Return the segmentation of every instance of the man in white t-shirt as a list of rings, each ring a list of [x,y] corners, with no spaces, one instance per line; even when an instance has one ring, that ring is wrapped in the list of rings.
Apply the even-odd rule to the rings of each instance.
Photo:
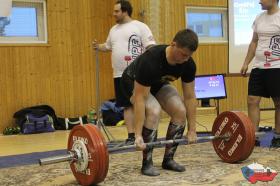
[[[121,92],[120,81],[122,74],[125,68],[138,56],[143,53],[146,49],[155,44],[155,40],[154,39],[151,31],[147,25],[139,21],[131,19],[132,7],[129,1],[124,0],[120,0],[115,3],[114,10],[113,14],[117,24],[112,27],[107,38],[106,42],[102,44],[97,44],[96,39],[93,43],[94,48],[104,52],[108,51],[112,51],[112,56],[111,56],[113,71],[115,94],[117,106],[121,105],[124,99]],[[133,123],[133,112],[132,107],[124,108],[124,117],[125,123],[127,127],[128,133],[128,139],[126,140],[126,144],[134,144],[135,138]]]
[[[253,60],[253,68],[251,72],[249,81],[248,90],[248,114],[252,121],[256,126],[256,130],[258,130],[260,119],[260,109],[259,105],[262,97],[272,98],[275,106],[275,132],[271,144],[272,147],[280,147],[280,12],[278,4],[280,0],[260,0],[260,3],[264,12],[257,16],[252,26],[254,31],[252,40],[249,46],[248,52],[241,70],[242,75],[246,75],[249,63]],[[260,145],[259,139],[256,139],[256,146]]]

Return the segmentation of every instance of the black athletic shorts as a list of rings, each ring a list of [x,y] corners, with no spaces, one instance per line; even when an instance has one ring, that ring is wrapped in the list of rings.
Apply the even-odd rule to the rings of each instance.
[[[124,73],[122,76],[120,83],[121,90],[122,96],[120,97],[124,98],[117,104],[122,107],[128,107],[132,106],[132,102],[131,104],[130,99],[133,94],[134,84],[134,80],[126,74]],[[160,89],[165,85],[169,84],[169,82],[162,82],[164,83],[159,83],[155,85],[151,86],[150,92],[154,97]]]
[[[268,69],[260,69],[256,68],[251,71],[251,72],[249,80],[248,91],[248,95],[265,97],[269,98],[270,97],[280,97],[280,68]]]
[[[121,107],[121,104],[119,103],[125,102],[123,101],[127,98],[123,97],[123,95],[121,87],[121,77],[118,78],[114,78],[114,86],[115,94],[116,102],[116,106]]]

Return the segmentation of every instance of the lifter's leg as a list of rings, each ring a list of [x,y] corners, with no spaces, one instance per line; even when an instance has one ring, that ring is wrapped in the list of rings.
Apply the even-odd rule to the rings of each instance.
[[[177,139],[182,138],[184,132],[186,120],[186,110],[183,102],[177,91],[173,86],[169,85],[165,85],[165,86],[161,88],[159,92],[157,93],[156,97],[161,105],[162,108],[168,113],[171,118],[167,132],[166,136],[166,140],[173,139]],[[181,172],[185,171],[185,167],[181,165],[174,161],[174,155],[176,151],[178,144],[179,143],[176,143],[167,145],[166,146],[165,152],[162,164],[162,167],[165,169]]]
[[[161,108],[157,100],[151,95],[150,94],[146,102],[145,113],[146,117],[144,125],[142,132],[143,139],[145,143],[153,142],[157,140],[157,130],[160,117]],[[152,155],[153,151],[153,147],[147,147],[143,152],[143,157],[142,166],[141,170],[142,174],[150,176],[157,176],[160,174],[159,172],[153,165]]]

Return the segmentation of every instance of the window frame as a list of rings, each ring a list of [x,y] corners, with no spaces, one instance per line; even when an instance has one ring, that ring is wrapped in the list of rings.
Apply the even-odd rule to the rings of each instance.
[[[20,6],[24,3],[42,3],[42,5],[43,11],[40,7],[41,5],[37,4],[39,5],[34,4],[32,7],[36,8],[37,14],[37,28],[38,36],[34,37],[28,37],[18,36],[20,37],[14,36],[0,36],[0,44],[47,44],[48,42],[47,22],[47,4],[46,6],[47,0],[12,0],[13,2],[12,6],[15,7],[23,7],[25,6]],[[38,18],[40,14],[44,17],[38,19]]]
[[[222,7],[202,7],[190,6],[186,6],[185,9],[185,25],[187,29],[188,27],[188,14],[189,12],[194,13],[217,13],[222,14],[222,29],[223,37],[199,37],[199,43],[228,43],[228,8]]]

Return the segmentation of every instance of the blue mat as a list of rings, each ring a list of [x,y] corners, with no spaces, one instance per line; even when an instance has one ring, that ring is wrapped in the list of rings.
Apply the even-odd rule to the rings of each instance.
[[[34,164],[38,164],[38,159],[46,158],[48,157],[62,155],[67,153],[66,149],[62,149],[64,150],[58,150],[43,152],[37,152],[24,154],[7,156],[0,156],[0,168],[4,168],[11,167],[27,165]]]
[[[271,143],[271,139],[272,140],[274,135],[274,131],[270,131],[268,132],[264,132],[267,133],[263,136],[259,138],[260,142],[260,146],[263,147],[270,147]]]
[[[33,164],[38,164],[38,159],[47,158],[47,157],[63,155],[67,154],[67,150],[66,149],[62,149],[60,150],[49,151],[43,152],[37,152],[25,154],[6,156],[0,156],[0,169],[2,168],[6,168],[11,167],[28,165]],[[261,147],[270,147],[271,141],[273,137],[273,131],[269,131],[271,132],[266,132],[266,134],[260,138],[260,143]],[[208,133],[198,133],[198,136],[206,136],[211,135]],[[108,148],[114,147],[117,143],[108,143]],[[114,152],[115,153],[122,153],[130,151],[135,151],[133,150],[122,150],[124,151]],[[198,142],[201,143],[208,141],[209,140],[202,140]],[[164,138],[162,138],[158,140],[164,140]]]

